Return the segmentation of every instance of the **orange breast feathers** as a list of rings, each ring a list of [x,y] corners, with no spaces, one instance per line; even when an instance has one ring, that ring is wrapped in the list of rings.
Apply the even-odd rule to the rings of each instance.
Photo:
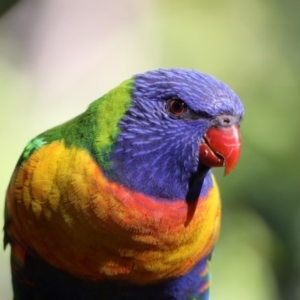
[[[218,235],[220,220],[220,202],[218,189],[213,179],[213,187],[205,198],[199,199],[192,219],[187,223],[188,206],[184,200],[172,201],[164,201],[145,196],[108,180],[102,173],[100,168],[85,149],[66,148],[62,142],[56,141],[37,150],[16,170],[9,187],[7,195],[7,207],[9,219],[7,230],[13,244],[34,255],[36,253],[49,263],[78,277],[91,280],[106,279],[123,279],[136,284],[150,283],[185,274],[192,268],[199,259],[209,254]]]

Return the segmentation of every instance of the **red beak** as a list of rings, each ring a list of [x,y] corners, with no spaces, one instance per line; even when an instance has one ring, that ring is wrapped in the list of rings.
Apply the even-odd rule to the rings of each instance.
[[[204,136],[199,150],[200,154],[200,162],[204,165],[211,167],[218,167],[225,166],[224,176],[225,175],[229,174],[234,168],[238,160],[240,154],[241,146],[241,140],[240,133],[239,129],[237,125],[233,125],[229,127],[212,127],[208,130]]]

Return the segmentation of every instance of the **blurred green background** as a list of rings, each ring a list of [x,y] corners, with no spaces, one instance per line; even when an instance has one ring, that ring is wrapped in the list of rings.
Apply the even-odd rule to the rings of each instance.
[[[236,1],[126,0],[120,1],[98,0],[83,2],[52,0],[36,1],[24,0],[15,4],[0,17],[0,98],[1,167],[0,176],[1,213],[3,213],[5,191],[15,164],[26,143],[37,134],[82,112],[89,103],[133,74],[151,69],[175,67],[192,68],[211,74],[225,82],[236,91],[245,105],[246,115],[242,124],[243,150],[238,166],[230,176],[224,178],[221,170],[215,170],[221,188],[223,201],[223,221],[221,237],[212,259],[212,300],[300,300],[300,187],[299,164],[300,60],[300,2],[290,0],[284,1]],[[0,251],[0,282],[1,300],[12,299],[9,265],[9,251]]]

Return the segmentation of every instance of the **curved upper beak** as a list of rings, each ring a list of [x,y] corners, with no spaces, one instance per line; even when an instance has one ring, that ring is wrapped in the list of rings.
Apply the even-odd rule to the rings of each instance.
[[[229,127],[211,127],[205,134],[201,142],[199,152],[200,162],[204,165],[211,167],[218,167],[225,166],[224,175],[229,174],[234,168],[237,163],[240,154],[241,148],[241,138],[239,128],[236,124]]]

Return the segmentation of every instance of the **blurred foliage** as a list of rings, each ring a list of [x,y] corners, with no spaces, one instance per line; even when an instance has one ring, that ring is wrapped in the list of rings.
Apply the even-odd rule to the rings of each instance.
[[[125,51],[129,62],[139,61],[139,55],[131,54],[133,43],[151,45],[148,55],[157,50],[160,58],[151,59],[151,54],[146,64],[147,69],[161,67],[180,67],[197,69],[212,74],[225,82],[235,90],[245,104],[246,114],[241,127],[243,142],[242,154],[238,165],[232,174],[224,178],[221,170],[215,170],[222,193],[223,203],[223,220],[221,237],[212,259],[212,299],[233,300],[237,299],[250,300],[300,300],[300,211],[299,194],[300,190],[298,153],[300,138],[299,132],[300,88],[299,82],[300,72],[300,20],[299,15],[300,1],[237,1],[229,0],[205,1],[155,0],[150,10],[145,1],[138,3],[148,11],[139,24],[137,20],[135,26],[142,34],[142,39],[134,33],[123,32],[128,40],[112,53],[104,53],[106,61],[111,59],[111,66],[99,70],[97,79],[90,80],[91,86],[96,87],[108,73],[116,77],[119,70],[126,67],[113,59]],[[30,138],[29,133],[42,131],[35,128],[46,126],[45,118],[52,113],[52,117],[59,113],[67,115],[78,93],[86,105],[91,99],[86,96],[86,84],[79,89],[76,82],[71,88],[73,100],[47,110],[34,105],[34,90],[38,88],[37,84],[15,66],[7,62],[4,55],[0,60],[0,78],[1,97],[11,100],[1,102],[0,132],[6,147],[1,174],[1,190],[3,194],[19,152]],[[7,266],[0,271],[0,281],[9,275]],[[125,27],[115,19],[116,26]],[[111,86],[118,84],[111,79]],[[128,75],[136,71],[128,69]],[[94,39],[102,39],[101,34]],[[32,120],[27,115],[39,119]],[[7,252],[3,261],[8,259]],[[22,96],[27,95],[26,102]]]

